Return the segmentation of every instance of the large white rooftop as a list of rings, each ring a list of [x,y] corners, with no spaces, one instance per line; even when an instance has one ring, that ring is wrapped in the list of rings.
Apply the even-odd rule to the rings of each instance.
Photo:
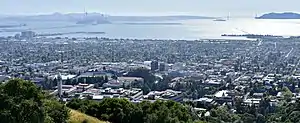
[[[230,91],[226,90],[221,90],[223,91],[219,91],[214,94],[215,97],[225,97],[229,95],[227,93]]]

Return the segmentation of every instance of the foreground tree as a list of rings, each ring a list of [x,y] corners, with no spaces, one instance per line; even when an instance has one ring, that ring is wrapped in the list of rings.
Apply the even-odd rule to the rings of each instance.
[[[53,119],[51,123],[61,123],[65,122],[69,115],[68,116],[69,111],[61,104],[55,101],[49,101],[44,94],[41,89],[37,87],[33,82],[26,81],[19,79],[14,79],[4,84],[0,85],[0,122],[3,123],[39,123],[48,122],[49,120],[44,119]],[[66,114],[64,115],[53,115],[53,112],[60,114]],[[61,120],[55,120],[57,119],[63,119]]]
[[[300,101],[298,100],[297,99],[295,103],[289,103],[285,102],[281,105],[278,108],[276,113],[271,114],[268,118],[268,122],[281,123],[295,123],[300,121]]]
[[[100,102],[81,100],[75,99],[67,104],[67,106],[74,109],[79,110],[86,109],[82,111],[89,115],[97,117],[99,119],[112,122],[113,123],[184,123],[193,121],[191,114],[187,107],[179,103],[171,101],[157,101],[153,103],[145,101],[138,104],[131,103],[131,102],[125,99],[105,99]]]
[[[47,118],[46,123],[48,122],[49,123],[66,123],[69,118],[69,110],[66,106],[59,103],[58,101],[54,100],[46,100],[44,101],[46,114],[48,116],[46,116]]]

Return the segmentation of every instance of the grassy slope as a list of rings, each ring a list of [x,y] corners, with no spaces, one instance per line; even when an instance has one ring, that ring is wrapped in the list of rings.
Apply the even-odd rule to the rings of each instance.
[[[82,123],[85,119],[89,122],[87,123],[106,123],[108,122],[101,121],[96,118],[89,116],[78,111],[70,109],[71,110],[70,117],[70,121],[69,119],[68,123]]]

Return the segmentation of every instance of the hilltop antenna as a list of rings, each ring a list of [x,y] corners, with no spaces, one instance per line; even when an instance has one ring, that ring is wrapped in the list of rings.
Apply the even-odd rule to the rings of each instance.
[[[88,15],[88,11],[87,13],[86,8],[84,8],[84,12],[83,15],[84,13],[82,20],[86,19]]]
[[[229,11],[227,18],[228,21],[230,18],[230,13]]]
[[[87,14],[86,8],[84,8],[84,13],[86,17],[88,13]]]

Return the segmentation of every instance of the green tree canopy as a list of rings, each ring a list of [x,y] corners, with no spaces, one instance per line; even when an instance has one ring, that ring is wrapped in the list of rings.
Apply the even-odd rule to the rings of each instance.
[[[67,104],[68,107],[78,110],[83,109],[82,107],[87,106],[83,112],[89,115],[97,117],[98,119],[105,120],[115,123],[184,123],[193,121],[190,110],[182,104],[176,102],[170,101],[157,101],[153,103],[146,101],[136,104],[131,102],[126,99],[105,99],[100,102],[81,100],[75,99]],[[88,102],[90,104],[85,104]]]
[[[49,102],[45,95],[40,88],[38,88],[35,84],[31,82],[18,79],[13,79],[6,83],[0,85],[0,122],[3,123],[41,123],[49,121],[50,118],[53,123],[64,123],[68,117],[68,110],[61,104],[56,101]],[[66,114],[64,115],[54,115],[53,116],[54,112],[58,114]]]

